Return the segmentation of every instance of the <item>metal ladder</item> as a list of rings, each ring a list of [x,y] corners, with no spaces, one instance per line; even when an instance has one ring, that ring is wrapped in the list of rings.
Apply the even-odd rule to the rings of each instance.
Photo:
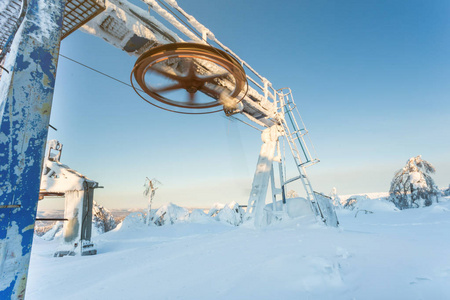
[[[25,16],[27,7],[27,1],[17,0],[6,0],[7,3],[3,11],[0,12],[0,27],[3,29],[0,33],[0,63],[2,63],[6,55],[9,51],[14,37],[17,30]]]
[[[300,179],[306,192],[307,198],[315,215],[320,217],[324,222],[325,219],[315,195],[314,190],[308,177],[306,171],[306,167],[313,165],[319,162],[319,159],[313,158],[308,148],[304,138],[308,133],[303,123],[303,127],[301,129],[299,126],[294,115],[294,109],[301,119],[293,99],[291,90],[287,89],[287,93],[279,92],[279,98],[277,101],[279,112],[285,116],[281,123],[285,132],[286,139],[288,143],[296,165],[299,175],[290,179],[285,181],[284,184],[290,183],[296,180]],[[299,146],[302,151],[300,153]]]

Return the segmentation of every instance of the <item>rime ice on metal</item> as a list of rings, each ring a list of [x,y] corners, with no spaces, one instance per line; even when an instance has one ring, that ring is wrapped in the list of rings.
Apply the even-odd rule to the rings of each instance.
[[[47,150],[43,168],[40,189],[40,195],[55,195],[57,194],[65,196],[65,209],[64,218],[68,220],[64,223],[63,234],[63,240],[54,256],[62,256],[79,254],[84,255],[93,255],[97,253],[91,240],[92,226],[93,198],[95,188],[98,188],[98,183],[88,178],[76,171],[61,163],[60,160],[63,145],[56,140],[50,140],[47,145]]]

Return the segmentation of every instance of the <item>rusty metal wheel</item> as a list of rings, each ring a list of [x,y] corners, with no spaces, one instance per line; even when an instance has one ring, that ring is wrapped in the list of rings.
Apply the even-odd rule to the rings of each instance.
[[[237,60],[225,52],[207,45],[194,43],[173,43],[152,48],[139,57],[132,71],[132,75],[141,88],[146,94],[160,102],[157,106],[167,110],[185,113],[199,113],[199,111],[214,112],[222,110],[211,110],[223,104],[224,99],[232,99],[237,103],[245,97],[247,86],[246,76],[244,70]],[[148,103],[155,104],[144,98]]]

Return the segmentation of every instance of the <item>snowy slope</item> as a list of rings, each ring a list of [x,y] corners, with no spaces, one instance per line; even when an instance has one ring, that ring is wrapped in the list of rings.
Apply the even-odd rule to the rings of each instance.
[[[450,198],[430,207],[398,211],[388,204],[380,202],[371,204],[372,214],[359,213],[355,219],[355,210],[338,210],[341,228],[327,228],[307,218],[294,219],[258,230],[247,224],[236,227],[213,219],[199,223],[186,221],[160,227],[143,225],[125,226],[96,237],[99,254],[91,257],[75,257],[53,258],[52,255],[57,246],[57,241],[47,242],[36,236],[33,247],[27,291],[27,299],[263,299],[450,299]]]

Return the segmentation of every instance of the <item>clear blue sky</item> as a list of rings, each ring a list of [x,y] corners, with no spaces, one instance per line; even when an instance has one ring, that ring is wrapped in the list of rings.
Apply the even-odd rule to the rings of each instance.
[[[327,194],[335,186],[340,194],[387,191],[394,172],[403,166],[408,158],[419,154],[435,165],[437,172],[434,177],[440,188],[450,184],[450,1],[346,1],[243,1],[179,0],[179,5],[214,32],[215,36],[271,81],[275,88],[290,86],[322,163],[308,169],[314,189]],[[230,121],[221,113],[205,116],[187,116],[165,112],[146,104],[129,88],[60,57],[51,123],[59,130],[50,132],[49,138],[57,138],[65,145],[61,161],[106,187],[96,191],[95,199],[108,208],[143,207],[147,204],[142,194],[145,177],[156,178],[163,183],[155,200],[156,206],[169,202],[185,206],[208,206],[215,202],[237,201],[246,204],[261,143],[258,131],[241,124]],[[136,59],[93,36],[77,31],[62,42],[61,53],[126,82]],[[53,205],[55,201],[50,200],[42,207]]]

